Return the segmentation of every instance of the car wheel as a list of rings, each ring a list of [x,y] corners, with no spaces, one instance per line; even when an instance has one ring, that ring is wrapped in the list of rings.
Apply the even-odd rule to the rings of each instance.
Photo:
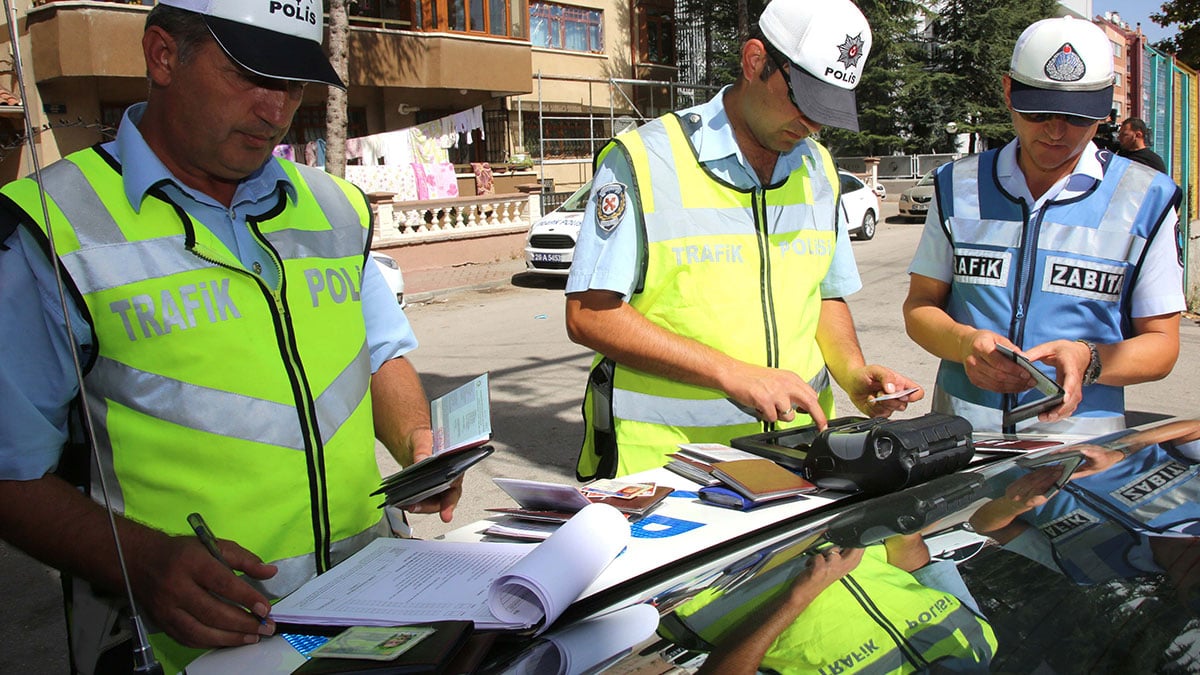
[[[877,219],[873,210],[867,210],[863,217],[863,221],[857,233],[857,238],[861,240],[871,240],[875,235]]]

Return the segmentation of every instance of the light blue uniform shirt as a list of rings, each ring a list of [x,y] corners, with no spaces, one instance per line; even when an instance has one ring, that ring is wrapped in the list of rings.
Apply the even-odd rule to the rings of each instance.
[[[53,269],[33,236],[21,228],[0,245],[0,377],[0,479],[37,480],[56,467],[67,436],[68,405],[79,393]],[[121,162],[125,194],[135,209],[139,209],[148,190],[160,182],[168,196],[208,228],[237,255],[247,270],[253,271],[257,262],[264,282],[278,288],[278,272],[246,225],[246,218],[262,214],[277,204],[279,185],[293,202],[297,191],[274,158],[239,184],[229,208],[175,180],[137,130],[145,105],[139,103],[126,111],[115,140],[102,147]],[[365,266],[361,297],[373,372],[385,361],[413,350],[418,344],[406,317],[374,263]],[[72,329],[81,352],[92,349],[90,327],[68,294]]]
[[[1183,291],[1183,269],[1180,263],[1176,240],[1177,212],[1171,209],[1149,244],[1145,259],[1137,276],[1130,297],[1130,317],[1140,318],[1180,312],[1186,310],[1186,300]],[[1019,139],[1014,139],[1000,150],[996,159],[996,174],[1002,188],[1009,194],[1023,200],[1029,208],[1031,223],[1048,203],[1071,201],[1086,192],[1103,179],[1103,168],[1097,156],[1098,148],[1089,142],[1079,157],[1073,170],[1035,200],[1030,193],[1026,179],[1018,163]],[[908,271],[950,284],[953,280],[954,250],[943,230],[938,205],[936,199],[930,201],[922,237]]]
[[[619,292],[628,302],[637,281],[640,241],[635,215],[640,209],[633,190],[626,190],[627,206],[617,225],[607,232],[596,225],[596,188],[614,182],[627,186],[633,185],[632,169],[622,152],[610,152],[595,172],[591,197],[584,215],[565,290],[567,294],[595,289]],[[762,187],[761,183],[738,147],[723,104],[726,87],[706,103],[679,112],[680,117],[698,114],[702,123],[690,138],[701,164],[720,179],[744,189]],[[830,268],[821,284],[822,297],[826,299],[845,297],[859,290],[862,286],[853,255],[843,210],[839,208],[839,223],[836,245]],[[811,168],[819,165],[819,158],[813,157],[806,143],[800,143],[792,150],[778,157],[770,184],[777,184],[808,161]]]

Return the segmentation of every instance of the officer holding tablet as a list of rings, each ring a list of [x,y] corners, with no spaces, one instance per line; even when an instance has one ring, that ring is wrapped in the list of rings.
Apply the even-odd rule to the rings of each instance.
[[[1033,23],[1018,39],[1003,86],[1016,136],[1008,145],[944,165],[937,171],[936,190],[919,247],[910,268],[911,286],[903,309],[908,333],[923,348],[942,359],[933,399],[933,410],[965,416],[977,430],[1026,430],[1097,435],[1126,427],[1123,386],[1163,378],[1172,370],[1179,351],[1179,316],[1185,305],[1176,211],[1182,193],[1169,177],[1099,149],[1090,141],[1112,106],[1113,54],[1104,31],[1087,21],[1059,17]],[[999,347],[1017,351],[1053,376],[1064,391],[1061,403],[1024,422],[1012,418],[1012,411],[1044,398],[1033,377]]]

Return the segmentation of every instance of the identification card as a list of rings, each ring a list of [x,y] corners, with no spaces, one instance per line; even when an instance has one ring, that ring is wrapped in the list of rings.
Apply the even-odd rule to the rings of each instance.
[[[388,627],[354,626],[347,629],[311,653],[311,657],[332,658],[362,659],[386,661],[395,659],[410,649],[426,637],[436,632],[435,628],[424,626]]]

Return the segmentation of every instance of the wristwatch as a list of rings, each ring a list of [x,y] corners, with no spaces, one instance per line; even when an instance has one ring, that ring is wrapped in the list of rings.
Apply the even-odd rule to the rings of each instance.
[[[1090,360],[1082,379],[1083,386],[1088,386],[1093,384],[1097,381],[1101,374],[1102,366],[1098,351],[1095,343],[1082,339],[1075,340],[1083,344],[1088,348],[1090,355]]]

